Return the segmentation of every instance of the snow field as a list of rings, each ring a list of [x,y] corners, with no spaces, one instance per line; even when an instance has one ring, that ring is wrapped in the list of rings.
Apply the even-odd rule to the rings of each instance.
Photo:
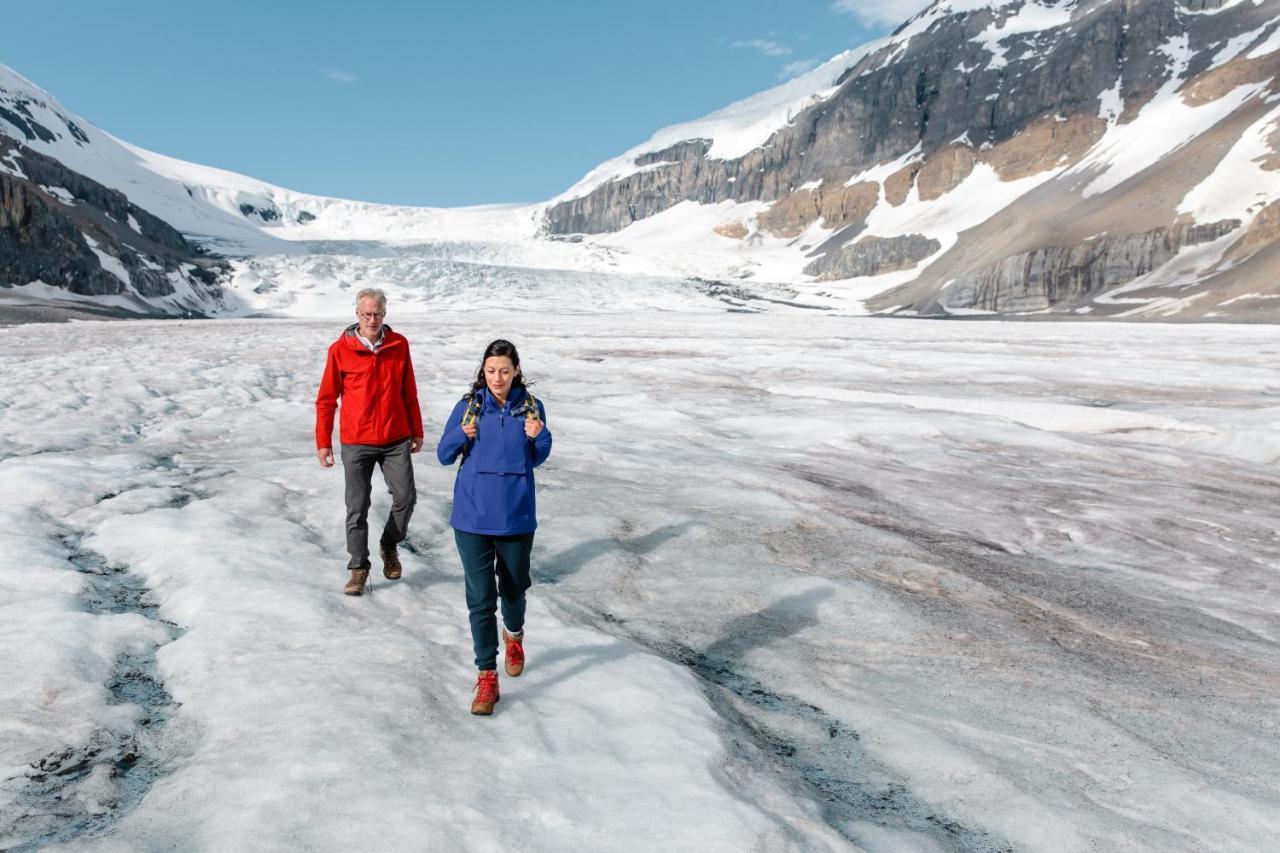
[[[613,631],[672,656],[692,648],[782,697],[748,711],[752,723],[801,748],[819,787],[827,773],[850,774],[883,801],[838,794],[827,818],[871,850],[887,822],[898,840],[919,838],[932,806],[960,825],[960,835],[926,835],[944,849],[1073,849],[1142,846],[1157,832],[1166,849],[1196,849],[1202,842],[1243,851],[1276,827],[1265,806],[1277,796],[1257,787],[1277,758],[1262,733],[1274,701],[1251,688],[1250,662],[1273,657],[1259,646],[1277,627],[1263,600],[1274,601],[1277,540],[1270,516],[1276,455],[1242,437],[1266,435],[1280,412],[1263,394],[1277,379],[1258,359],[1277,351],[1274,329],[1225,336],[1168,328],[1091,331],[1062,325],[894,324],[776,317],[705,324],[669,321],[662,336],[617,325],[574,328],[573,347],[613,365],[604,378],[590,360],[552,365],[559,387],[603,386],[589,401],[558,401],[558,434],[580,435],[589,455],[563,488],[617,496],[615,522],[592,511],[588,531],[564,542],[565,551],[611,544],[590,561],[574,560],[546,580]],[[859,731],[863,752],[833,766],[822,764],[827,733],[805,730],[832,719]],[[1205,786],[1249,816],[1237,827],[1207,826],[1201,795]],[[545,540],[584,525],[574,520],[549,526]],[[624,424],[612,429],[598,422],[602,406]],[[805,706],[822,708],[821,719],[804,721]],[[1214,687],[1195,687],[1207,671]]]
[[[721,724],[690,673],[597,631],[563,624],[533,595],[529,621],[530,670],[518,680],[505,678],[497,715],[483,721],[467,714],[474,671],[459,569],[447,520],[452,470],[419,456],[420,498],[404,580],[391,584],[376,576],[371,595],[345,598],[340,469],[319,469],[311,448],[314,384],[328,340],[342,322],[298,330],[273,323],[80,325],[62,330],[116,352],[84,376],[67,364],[41,395],[3,398],[14,427],[42,411],[69,428],[10,433],[2,463],[30,538],[7,548],[1,579],[18,586],[24,556],[41,553],[44,570],[30,592],[41,608],[11,607],[4,625],[39,649],[4,700],[4,717],[34,718],[37,730],[8,732],[5,753],[16,757],[0,794],[0,814],[12,814],[25,765],[67,742],[93,740],[101,728],[128,729],[135,707],[111,704],[100,683],[124,644],[158,645],[158,674],[181,708],[159,738],[169,765],[140,806],[107,836],[71,846],[116,850],[180,844],[190,849],[346,849],[373,844],[386,849],[634,848],[638,838],[656,849],[694,845],[711,850],[842,845],[811,808],[726,755]],[[144,579],[164,618],[182,626],[183,636],[169,643],[141,617],[100,617],[72,612],[76,583],[53,536],[65,527],[85,536],[83,546]],[[436,429],[453,399],[433,389],[423,392]],[[5,375],[35,377],[51,365],[28,362]],[[440,382],[427,357],[422,379],[427,389]],[[386,495],[378,495],[372,517],[386,517]],[[25,840],[5,824],[0,840]],[[51,708],[41,692],[66,696]]]
[[[423,454],[405,578],[357,599],[342,597],[341,472],[316,466],[311,447],[314,393],[325,346],[347,320],[99,323],[44,327],[38,353],[13,341],[0,358],[0,506],[21,536],[0,538],[0,589],[22,591],[6,608],[2,631],[41,652],[27,664],[7,660],[0,718],[35,721],[6,729],[0,816],[13,816],[27,763],[109,728],[128,730],[137,713],[102,692],[103,673],[124,646],[158,644],[157,673],[179,706],[155,740],[166,764],[139,805],[75,848],[334,849],[351,845],[443,849],[844,849],[893,850],[1258,849],[1277,833],[1277,610],[1276,455],[1265,440],[1280,422],[1280,339],[1270,327],[1188,327],[874,321],[817,315],[559,314],[482,310],[400,318],[394,296],[388,321],[411,339],[431,445],[489,339],[515,339],[556,434],[556,452],[540,474],[527,675],[506,680],[496,716],[475,721],[466,712],[473,672],[459,570],[447,523],[452,473]],[[183,629],[173,641],[143,621],[78,613],[65,536],[144,579],[161,615]],[[111,779],[95,779],[94,800],[110,802]],[[374,535],[389,499],[375,489]]]

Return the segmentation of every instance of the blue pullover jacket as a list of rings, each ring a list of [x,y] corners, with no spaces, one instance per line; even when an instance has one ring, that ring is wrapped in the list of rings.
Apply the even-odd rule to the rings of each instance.
[[[522,388],[512,389],[505,408],[500,408],[487,389],[483,387],[476,395],[481,407],[476,439],[470,441],[460,427],[467,405],[466,397],[457,403],[448,419],[437,447],[437,456],[442,465],[451,465],[461,454],[462,460],[456,476],[451,524],[456,530],[483,535],[515,535],[533,532],[537,526],[533,469],[544,462],[551,453],[552,435],[546,424],[545,410],[540,400],[537,405],[545,429],[532,441],[525,433],[523,411],[527,392]]]

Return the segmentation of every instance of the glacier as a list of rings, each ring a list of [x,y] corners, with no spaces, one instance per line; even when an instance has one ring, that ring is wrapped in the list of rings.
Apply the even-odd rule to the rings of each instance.
[[[572,288],[540,309],[478,287],[463,311],[439,301],[387,319],[412,342],[431,444],[491,337],[515,339],[557,435],[556,454],[539,472],[541,524],[535,548],[526,676],[505,680],[497,716],[482,721],[466,713],[472,677],[461,576],[447,526],[452,470],[418,456],[419,503],[405,555],[406,577],[357,600],[343,596],[341,483],[312,455],[313,402],[324,350],[346,318],[107,322],[0,328],[0,635],[9,651],[0,661],[0,846],[9,849],[406,849],[1006,850],[1263,850],[1279,833],[1280,542],[1274,504],[1280,485],[1280,336],[1274,327],[879,321],[798,308],[734,314],[704,295],[677,311],[621,302],[616,310],[585,311]]]

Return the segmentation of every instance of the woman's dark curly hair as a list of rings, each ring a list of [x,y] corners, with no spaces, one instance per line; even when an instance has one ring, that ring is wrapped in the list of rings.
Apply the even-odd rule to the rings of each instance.
[[[471,387],[471,393],[473,394],[486,387],[484,371],[484,362],[490,357],[508,357],[516,370],[512,384],[513,389],[527,387],[520,365],[519,356],[515,345],[505,339],[499,339],[491,342],[485,349],[476,378]]]

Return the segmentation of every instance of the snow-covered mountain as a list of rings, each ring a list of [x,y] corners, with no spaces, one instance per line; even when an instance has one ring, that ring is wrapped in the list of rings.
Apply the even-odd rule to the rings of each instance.
[[[221,284],[230,270],[226,262],[208,257],[167,224],[131,202],[123,194],[71,170],[54,159],[21,147],[6,137],[0,136],[0,277],[24,284],[24,292],[78,303],[90,312],[114,310],[137,314],[201,314],[224,303]]]
[[[208,251],[237,259],[206,313],[326,314],[362,282],[388,287],[409,307],[453,300],[469,289],[502,287],[510,297],[600,306],[802,306],[909,316],[1032,315],[1238,321],[1280,321],[1280,152],[1280,88],[1280,0],[939,0],[886,38],[841,54],[808,74],[702,118],[660,130],[644,143],[597,167],[566,192],[544,204],[450,209],[382,205],[314,196],[142,150],[101,131],[21,76],[0,66],[0,134],[13,140],[1,169],[17,181],[22,150],[45,156],[125,197]],[[0,269],[0,288],[29,284],[16,269]],[[577,283],[561,299],[559,276]]]
[[[1280,317],[1275,237],[1280,233],[1280,168],[1276,74],[1280,71],[1280,4],[1273,0],[1045,0],[939,0],[882,42],[842,55],[809,75],[696,122],[670,128],[594,171],[548,207],[546,225],[551,233],[659,230],[662,219],[690,223],[689,204],[705,211],[703,240],[784,241],[807,253],[803,272],[818,279],[865,285],[885,281],[870,307],[895,314],[1064,312],[1148,317],[1256,319]]]
[[[62,106],[51,94],[0,64],[0,181],[4,181],[9,202],[21,192],[24,202],[79,220],[91,215],[95,202],[70,186],[97,187],[89,194],[116,196],[115,202],[186,237],[184,261],[195,261],[195,250],[238,258],[296,255],[335,241],[374,241],[386,243],[449,242],[484,235],[485,240],[512,244],[533,239],[537,229],[533,206],[492,206],[452,210],[372,204],[298,193],[239,174],[183,161],[129,145]],[[119,240],[67,224],[58,240],[14,229],[6,219],[0,222],[0,290],[20,286],[24,297],[92,297],[95,302],[138,313],[233,313],[273,307],[243,296],[237,286],[244,264],[235,264],[235,276],[219,275],[226,288],[192,280],[182,292],[158,293],[137,270],[164,261],[146,251],[141,235],[118,234]],[[56,179],[35,182],[30,175],[57,171]],[[97,252],[102,262],[78,264],[77,258],[93,258]],[[42,265],[32,262],[37,256],[52,259]],[[5,254],[18,260],[5,265]]]
[[[426,240],[471,236],[487,228],[499,239],[514,239],[533,232],[528,206],[493,206],[465,209],[447,209],[393,206],[336,199],[299,193],[236,173],[179,160],[133,146],[97,128],[87,120],[70,112],[48,93],[10,69],[0,65],[0,133],[15,137],[26,147],[57,160],[69,168],[128,195],[129,199],[201,244],[234,254],[264,253],[279,249],[279,241],[322,240]]]

